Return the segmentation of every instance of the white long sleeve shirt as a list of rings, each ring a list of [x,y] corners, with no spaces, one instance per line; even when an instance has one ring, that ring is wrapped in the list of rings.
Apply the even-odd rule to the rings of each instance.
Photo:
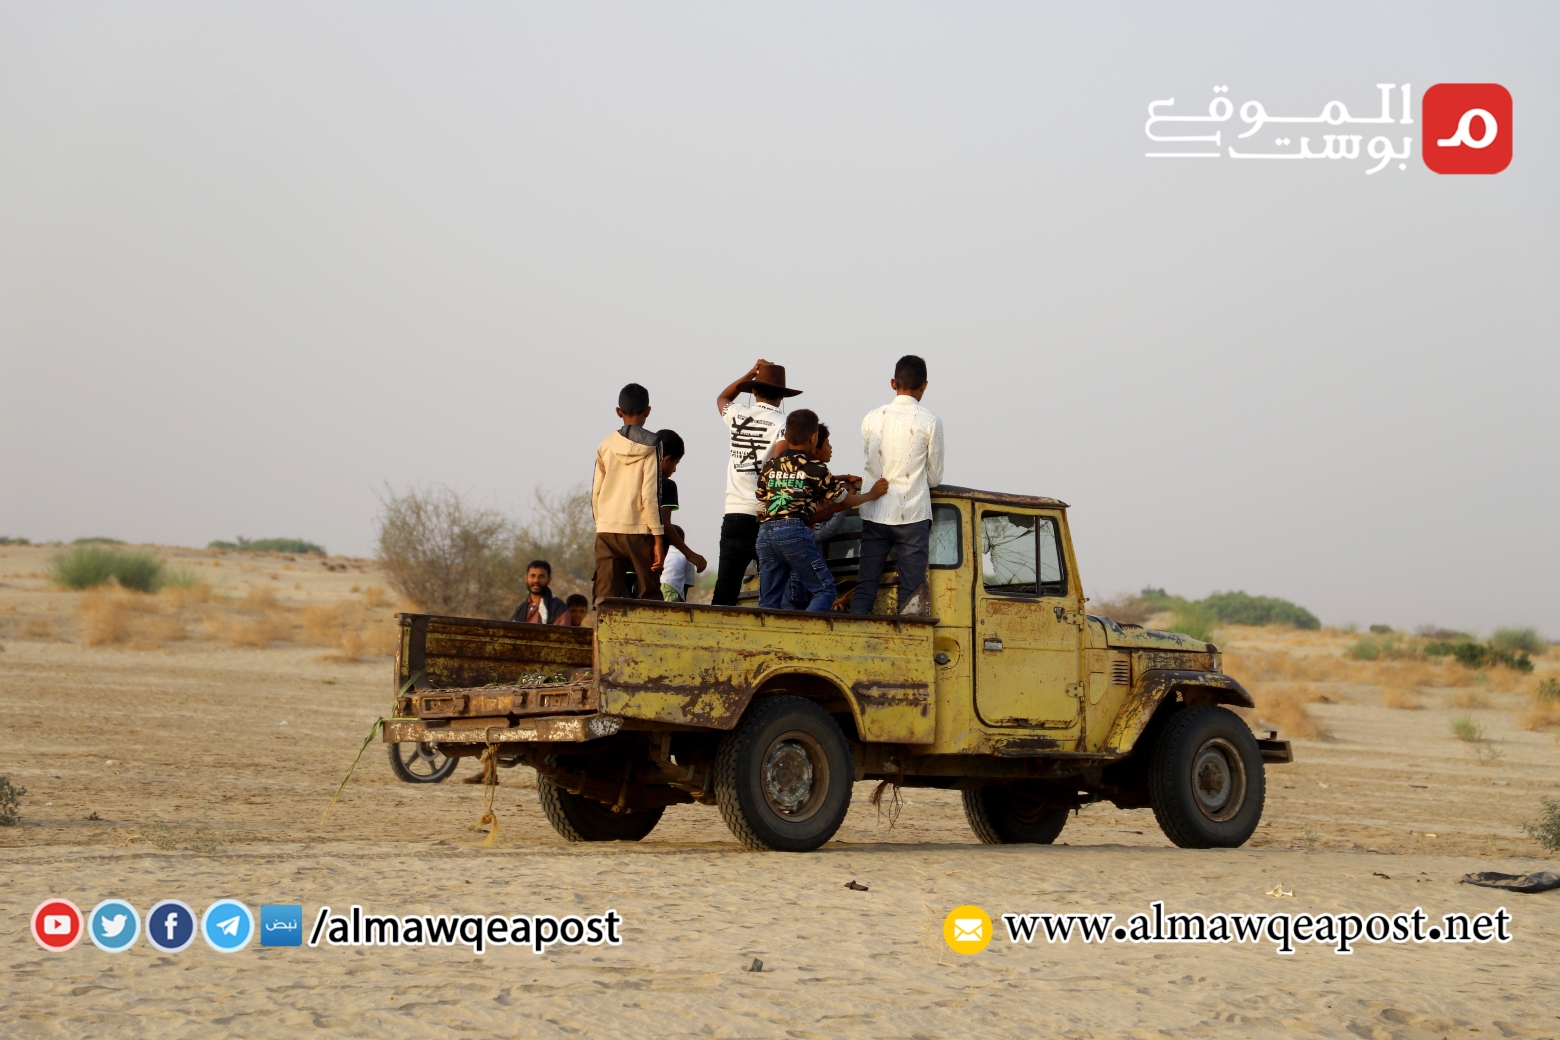
[[[891,403],[868,413],[862,424],[864,452],[863,490],[869,490],[880,476],[889,481],[888,491],[883,497],[860,505],[860,514],[863,519],[886,525],[902,525],[931,519],[930,489],[942,482],[944,459],[943,431],[940,420],[912,396],[900,395]]]

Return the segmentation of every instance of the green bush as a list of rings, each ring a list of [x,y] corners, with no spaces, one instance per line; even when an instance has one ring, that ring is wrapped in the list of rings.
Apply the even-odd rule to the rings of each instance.
[[[12,826],[18,823],[20,799],[26,793],[26,789],[12,784],[8,777],[0,775],[0,826]]]
[[[1216,592],[1200,602],[1219,620],[1226,623],[1257,626],[1272,624],[1287,624],[1297,628],[1314,630],[1320,628],[1320,621],[1309,611],[1289,601],[1273,597],[1252,596],[1242,591],[1229,592]]]
[[[202,575],[192,568],[186,567],[168,568],[163,575],[162,586],[180,589],[191,589],[203,583]]]
[[[89,544],[75,546],[56,555],[51,563],[51,577],[58,585],[73,589],[85,589],[103,585],[114,579],[123,587],[145,592],[155,592],[164,582],[164,566],[152,555],[142,552],[130,552]]]
[[[1200,601],[1189,601],[1182,597],[1169,594],[1162,588],[1144,587],[1138,598],[1150,612],[1181,611],[1192,608],[1207,615],[1213,622],[1257,626],[1273,624],[1287,624],[1304,629],[1319,629],[1321,623],[1310,611],[1289,601],[1273,597],[1253,596],[1243,591],[1216,592]]]
[[[0,545],[15,545],[22,546],[31,545],[30,540],[24,537],[0,536]]]
[[[1453,719],[1450,724],[1453,733],[1456,738],[1464,742],[1475,743],[1483,740],[1485,736],[1485,729],[1470,716],[1464,715]]]
[[[1548,643],[1534,627],[1502,627],[1495,630],[1488,642],[1491,647],[1541,656],[1548,651]]]
[[[1541,812],[1537,820],[1524,826],[1525,832],[1548,851],[1560,851],[1560,802],[1544,796],[1541,800]]]
[[[1560,701],[1560,678],[1552,676],[1539,681],[1537,692],[1537,696],[1540,701],[1547,702],[1555,702]]]
[[[94,536],[74,539],[72,544],[77,545],[103,544],[110,545],[122,545],[127,543],[122,540],[106,537],[100,537]]]
[[[1200,603],[1189,603],[1175,609],[1171,622],[1171,630],[1205,642],[1211,642],[1219,619],[1209,610]]]
[[[209,543],[207,548],[235,551],[327,555],[324,547],[306,540],[293,538],[273,538],[250,540],[241,536],[234,542],[218,540]]]
[[[1374,661],[1382,657],[1382,646],[1380,641],[1372,637],[1368,636],[1358,639],[1350,651],[1349,656],[1356,660],[1369,661]]]
[[[1514,651],[1509,648],[1483,644],[1470,640],[1463,640],[1455,642],[1428,642],[1424,648],[1424,654],[1431,657],[1451,656],[1466,667],[1475,669],[1496,665],[1502,665],[1524,673],[1532,672],[1534,667],[1527,653]]]

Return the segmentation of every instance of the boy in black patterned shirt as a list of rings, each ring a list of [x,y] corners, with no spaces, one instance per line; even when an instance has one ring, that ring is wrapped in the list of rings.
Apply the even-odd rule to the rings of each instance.
[[[858,493],[860,477],[834,477],[814,455],[818,442],[819,419],[812,410],[800,409],[788,415],[785,432],[785,449],[764,465],[758,477],[757,493],[760,525],[757,543],[761,607],[767,609],[788,608],[787,589],[794,576],[808,595],[807,611],[828,611],[836,596],[833,578],[809,527],[820,508],[830,512],[880,498],[887,490],[887,481],[880,479],[868,493]]]

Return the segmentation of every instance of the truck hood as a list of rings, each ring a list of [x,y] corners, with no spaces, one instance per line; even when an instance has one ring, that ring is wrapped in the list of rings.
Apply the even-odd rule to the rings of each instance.
[[[1108,617],[1088,615],[1089,621],[1101,626],[1107,647],[1139,648],[1194,652],[1208,652],[1214,649],[1213,645],[1178,633],[1147,629],[1135,624],[1124,625]]]

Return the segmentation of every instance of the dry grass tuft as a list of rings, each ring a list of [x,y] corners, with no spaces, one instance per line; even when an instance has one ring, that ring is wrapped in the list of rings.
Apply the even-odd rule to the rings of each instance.
[[[163,602],[156,596],[112,586],[83,594],[76,607],[82,642],[90,646],[123,645],[139,648],[150,648],[187,638],[188,634],[182,619],[167,613]]]
[[[1422,701],[1414,690],[1388,687],[1383,689],[1381,696],[1381,702],[1385,707],[1403,710],[1421,710],[1424,706]]]
[[[399,631],[384,608],[387,598],[383,589],[377,586],[370,586],[359,599],[306,608],[301,617],[302,639],[308,645],[334,648],[335,653],[322,656],[324,660],[355,661],[364,657],[394,655]]]
[[[1310,713],[1306,706],[1308,699],[1304,688],[1286,687],[1270,687],[1252,693],[1257,705],[1255,711],[1259,724],[1278,730],[1281,737],[1318,739],[1330,736],[1325,726]]]
[[[1480,709],[1488,707],[1488,700],[1480,690],[1463,689],[1452,695],[1451,702],[1452,706],[1464,709]]]
[[[53,620],[46,617],[29,617],[21,621],[16,627],[16,634],[21,637],[32,639],[58,639],[58,632]]]

